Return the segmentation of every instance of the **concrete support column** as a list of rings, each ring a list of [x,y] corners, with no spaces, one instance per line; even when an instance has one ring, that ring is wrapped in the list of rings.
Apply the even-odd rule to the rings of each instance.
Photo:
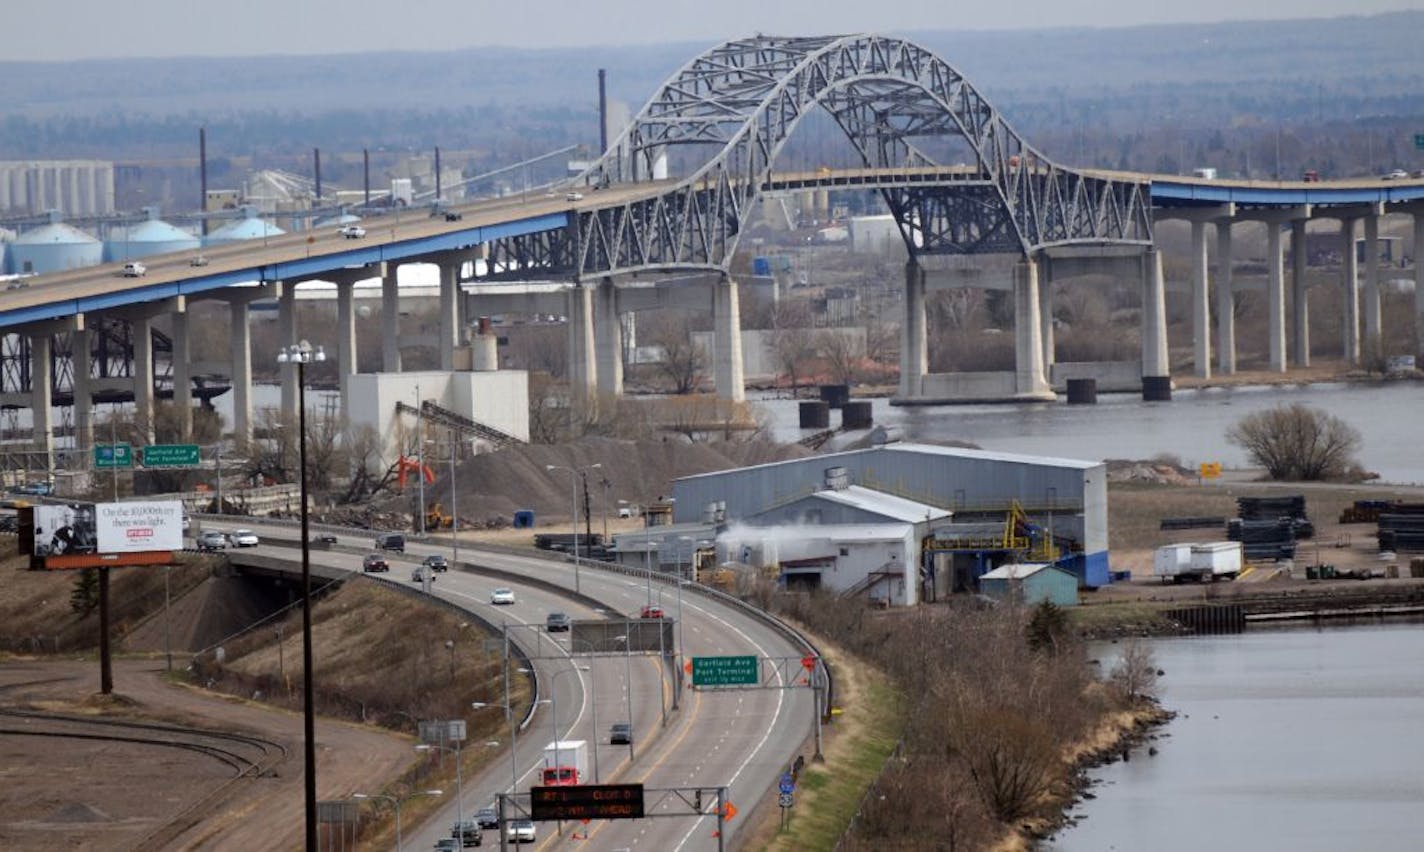
[[[572,399],[576,410],[586,417],[591,418],[595,416],[596,370],[596,346],[593,323],[592,288],[580,285],[568,290],[569,362],[569,373]]]
[[[1015,334],[1016,393],[1021,396],[1040,396],[1051,392],[1045,377],[1043,358],[1042,327],[1038,278],[1038,264],[1036,258],[1030,257],[1015,265],[1013,276],[1015,308],[1014,320]]]
[[[1268,346],[1269,368],[1275,372],[1284,372],[1286,368],[1286,341],[1283,256],[1280,223],[1268,220],[1265,224],[1267,240],[1267,268],[1268,272],[1267,291],[1269,320],[1268,325]]]
[[[1039,303],[1040,339],[1042,350],[1042,364],[1046,382],[1051,385],[1051,375],[1052,367],[1055,362],[1055,337],[1053,307],[1053,284],[1051,276],[1051,269],[1046,258],[1041,258],[1036,264],[1039,281]]]
[[[1343,327],[1342,337],[1343,349],[1342,357],[1351,363],[1358,363],[1360,359],[1359,318],[1359,295],[1358,266],[1354,240],[1355,218],[1342,218],[1340,231],[1342,260],[1342,282],[1344,294]]]
[[[1382,334],[1381,300],[1379,286],[1379,268],[1378,215],[1372,214],[1364,217],[1364,303],[1363,307],[1364,339],[1367,345],[1377,348],[1381,346]],[[1370,355],[1375,356],[1377,352],[1371,350]]]
[[[460,262],[453,261],[439,265],[440,280],[438,348],[440,369],[447,371],[454,370],[455,350],[458,345],[460,328],[458,313]]]
[[[1292,359],[1295,365],[1301,367],[1309,367],[1310,360],[1308,286],[1306,278],[1308,263],[1306,228],[1307,220],[1296,220],[1291,223],[1292,278],[1292,300],[1293,352]]]
[[[1420,363],[1424,363],[1424,210],[1416,210],[1413,215],[1413,242],[1412,253],[1414,268],[1415,291],[1414,295],[1415,315],[1414,319],[1415,337],[1415,353]]]
[[[1211,378],[1210,299],[1208,276],[1207,228],[1206,222],[1194,220],[1191,225],[1192,288],[1191,303],[1194,375],[1199,378]]]
[[[349,377],[357,372],[357,345],[354,300],[354,281],[339,281],[337,285],[337,322],[335,347],[337,352],[338,372],[343,411],[349,411],[347,404],[347,390]]]
[[[293,281],[283,285],[278,302],[278,345],[284,347],[298,343],[298,334],[296,314],[296,286]],[[297,365],[293,363],[279,364],[281,391],[281,417],[284,424],[297,422],[299,391],[297,384]]]
[[[397,264],[387,263],[382,274],[382,372],[393,373],[401,371],[401,357],[399,345],[399,296],[397,282]]]
[[[928,372],[927,324],[925,304],[926,292],[926,278],[924,269],[912,258],[905,266],[905,291],[904,295],[905,313],[902,328],[899,395],[906,400],[921,396],[923,376]]]
[[[189,325],[186,310],[171,312],[172,344],[172,355],[173,401],[179,421],[180,437],[183,442],[191,442],[193,435],[193,398],[191,376],[191,351]]]
[[[612,278],[603,278],[597,286],[595,312],[595,331],[597,359],[597,376],[598,392],[601,398],[617,398],[623,395],[623,352],[622,327],[618,310],[617,291]]]
[[[1223,375],[1233,375],[1236,371],[1236,355],[1234,325],[1234,317],[1232,222],[1226,219],[1217,223],[1217,280],[1216,285],[1217,307],[1217,344],[1218,370]]]
[[[1166,329],[1165,288],[1161,253],[1155,249],[1149,249],[1144,252],[1142,260],[1143,287],[1142,308],[1142,369],[1144,377],[1166,377],[1170,375]]]
[[[133,375],[132,384],[135,407],[135,419],[140,439],[148,443],[152,443],[154,432],[154,376],[152,330],[152,319],[148,317],[138,317],[131,320],[133,348]]]
[[[30,341],[31,369],[31,408],[35,449],[45,456],[47,473],[53,470],[54,440],[52,418],[52,389],[53,385],[52,338],[48,332],[32,334]]]
[[[230,320],[230,353],[234,419],[233,428],[234,438],[240,446],[251,442],[253,432],[251,395],[252,391],[250,316],[250,304],[245,301],[235,301],[229,304]]]
[[[733,402],[743,402],[745,398],[744,366],[742,349],[739,298],[739,285],[733,278],[723,278],[713,285],[715,371],[714,376],[717,398]]]
[[[84,458],[88,460],[93,441],[94,429],[92,395],[92,343],[89,330],[75,330],[70,333],[71,365],[73,376],[73,410],[75,429],[75,445]]]

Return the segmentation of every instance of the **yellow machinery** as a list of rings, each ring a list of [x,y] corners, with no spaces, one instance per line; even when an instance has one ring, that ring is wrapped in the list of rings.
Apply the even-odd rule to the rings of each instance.
[[[432,502],[426,507],[424,528],[428,530],[437,529],[450,529],[453,525],[453,517],[445,512],[442,505],[438,502]]]

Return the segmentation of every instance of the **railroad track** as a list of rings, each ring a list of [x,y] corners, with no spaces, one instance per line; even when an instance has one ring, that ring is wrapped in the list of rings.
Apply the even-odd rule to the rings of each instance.
[[[0,709],[0,736],[37,737],[77,740],[118,742],[193,752],[221,763],[231,770],[231,776],[216,788],[138,840],[131,848],[146,850],[161,848],[197,824],[241,782],[266,775],[288,758],[288,749],[281,743],[261,737],[224,731],[152,722],[123,721],[36,711]]]

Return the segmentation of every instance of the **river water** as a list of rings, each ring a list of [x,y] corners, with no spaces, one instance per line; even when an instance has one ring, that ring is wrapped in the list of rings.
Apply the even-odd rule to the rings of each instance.
[[[1158,639],[1149,643],[1164,675],[1159,683],[1162,705],[1179,713],[1153,745],[1159,753],[1150,757],[1144,744],[1131,758],[1093,771],[1095,796],[1072,813],[1085,819],[1044,846],[1054,852],[1245,850],[1419,850],[1424,844],[1424,623],[1342,628],[1253,631],[1237,636]],[[1095,646],[1106,668],[1120,646]]]
[[[1146,459],[1161,453],[1173,454],[1194,469],[1199,462],[1216,461],[1229,468],[1251,466],[1243,452],[1225,440],[1226,431],[1245,415],[1286,403],[1302,403],[1323,409],[1347,422],[1361,432],[1360,463],[1386,482],[1424,484],[1424,385],[1413,382],[1389,382],[1222,388],[1176,391],[1171,402],[1144,402],[1135,394],[1100,395],[1098,404],[1089,406],[1058,403],[895,407],[885,397],[871,400],[875,423],[899,428],[905,440],[966,441],[990,450],[1090,459]],[[757,400],[778,440],[795,440],[809,433],[798,428],[798,403],[794,400]],[[832,427],[839,424],[839,415],[832,413]]]

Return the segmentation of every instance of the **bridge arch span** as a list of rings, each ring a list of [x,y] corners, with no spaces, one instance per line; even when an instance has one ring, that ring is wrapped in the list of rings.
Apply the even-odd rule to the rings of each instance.
[[[799,122],[816,107],[825,108],[845,133],[867,169],[878,170],[877,185],[898,221],[907,247],[914,254],[1030,253],[1054,245],[1125,243],[1143,245],[1152,240],[1147,186],[1084,175],[1061,167],[1028,144],[956,69],[923,47],[902,39],[870,35],[797,38],[760,36],[724,43],[691,60],[665,83],[583,179],[592,186],[646,184],[650,194],[638,200],[581,211],[570,250],[577,276],[676,268],[726,269],[757,195],[770,185],[776,158]],[[710,155],[684,177],[668,181],[658,166],[663,155],[675,148],[703,149]],[[948,166],[938,154],[953,149],[968,153],[964,166]]]

